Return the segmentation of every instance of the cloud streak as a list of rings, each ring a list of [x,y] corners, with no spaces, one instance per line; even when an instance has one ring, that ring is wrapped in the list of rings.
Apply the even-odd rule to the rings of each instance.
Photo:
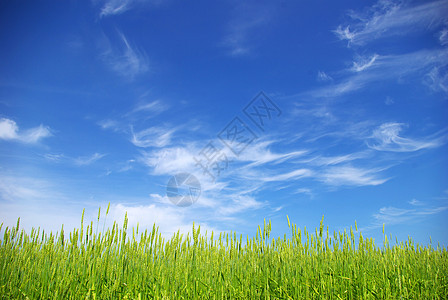
[[[446,12],[448,11],[448,1],[442,0],[413,5],[406,5],[398,1],[380,1],[364,13],[351,12],[349,15],[354,22],[350,25],[341,25],[333,31],[340,40],[346,40],[349,46],[354,45],[363,45],[374,40],[387,37],[407,34],[412,31],[421,30],[429,30],[447,22]]]
[[[85,166],[90,165],[104,157],[106,154],[95,153],[90,156],[80,157],[74,159],[74,163],[79,166]]]
[[[135,1],[129,0],[108,0],[110,1],[106,1],[101,9],[100,16],[101,17],[109,16],[114,15],[118,15],[123,13],[130,9],[132,4]]]
[[[320,180],[329,185],[336,186],[360,186],[379,185],[384,183],[389,179],[381,178],[376,174],[382,169],[370,169],[358,168],[348,165],[342,166],[330,167],[323,171],[320,176]]]
[[[351,68],[340,72],[343,76],[339,78],[335,78],[334,83],[306,92],[299,96],[310,96],[314,98],[332,98],[341,97],[346,95],[363,89],[375,83],[396,80],[405,81],[407,78],[412,79],[417,76],[422,79],[428,73],[428,84],[435,89],[440,89],[445,90],[448,86],[447,82],[448,75],[437,72],[427,73],[431,70],[443,68],[448,64],[448,49],[436,49],[432,50],[422,50],[404,54],[392,55],[382,55],[376,54],[368,58],[362,58],[354,62]]]
[[[57,163],[61,163],[61,162],[73,164],[79,166],[85,166],[90,165],[101,159],[106,156],[106,154],[96,153],[93,154],[89,156],[81,156],[76,158],[70,157],[67,156],[63,154],[58,154],[48,153],[42,156],[48,160]]]
[[[122,14],[134,8],[139,5],[149,4],[158,4],[162,2],[162,0],[106,0],[102,1],[102,6],[99,15],[102,19],[104,17],[108,17]]]
[[[415,220],[418,220],[427,216],[437,214],[444,211],[448,209],[448,206],[430,207],[423,207],[408,209],[390,206],[380,208],[378,212],[373,215],[375,222],[376,227],[382,226],[382,224],[394,225],[404,223]],[[416,207],[415,205],[412,206]]]
[[[135,146],[143,148],[153,147],[157,147],[159,148],[167,146],[171,143],[172,136],[175,131],[174,129],[169,130],[164,128],[156,127],[152,127],[135,133],[132,130],[132,137],[131,141]]]
[[[149,69],[148,65],[148,60],[145,52],[131,45],[126,36],[122,33],[118,31],[119,41],[119,46],[113,47],[110,40],[106,39],[106,49],[102,55],[104,61],[108,64],[111,69],[122,76],[132,80],[137,76],[146,73]]]
[[[436,148],[442,145],[446,142],[446,135],[441,137],[434,138],[425,140],[420,140],[402,137],[399,135],[405,125],[401,123],[384,123],[374,130],[371,138],[367,141],[367,145],[372,149],[380,151],[403,152],[412,152],[424,149]]]
[[[255,4],[247,2],[239,3],[234,12],[234,17],[229,23],[227,35],[223,38],[222,45],[229,49],[229,54],[233,56],[240,56],[249,54],[252,50],[252,45],[258,38],[257,31],[259,30],[270,22],[272,18],[272,7],[268,7],[265,3],[264,5],[259,3]]]

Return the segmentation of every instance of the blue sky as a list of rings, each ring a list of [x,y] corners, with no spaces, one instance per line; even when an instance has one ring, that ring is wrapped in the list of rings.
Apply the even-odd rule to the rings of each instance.
[[[189,231],[194,220],[205,229],[253,235],[264,218],[272,220],[274,235],[288,233],[286,215],[301,227],[315,228],[324,214],[329,229],[342,230],[356,223],[361,230],[381,243],[382,224],[386,224],[386,231],[401,240],[411,236],[419,243],[427,244],[430,238],[447,246],[448,192],[448,1],[199,1],[95,0],[91,1],[3,1],[0,6],[0,218],[5,224],[14,225],[19,216],[24,227],[38,226],[53,230],[78,226],[82,209],[86,208],[86,218],[95,219],[98,207],[111,203],[110,219],[122,220],[127,210],[131,225],[152,226],[155,221],[166,236],[177,230]],[[176,207],[166,196],[166,185],[172,176],[184,172],[193,174],[201,184],[201,197],[190,207]],[[213,177],[198,165],[208,152],[210,167],[220,165],[222,170]]]

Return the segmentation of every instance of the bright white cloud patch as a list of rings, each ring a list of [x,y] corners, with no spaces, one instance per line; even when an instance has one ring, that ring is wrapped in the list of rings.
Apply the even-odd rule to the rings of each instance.
[[[26,130],[20,131],[18,126],[15,121],[3,117],[0,121],[0,139],[7,140],[13,140],[31,144],[39,142],[42,139],[46,137],[52,136],[49,128],[42,125],[37,127]]]
[[[17,125],[13,120],[3,118],[1,119],[0,120],[0,138],[3,139],[7,140],[16,139],[18,138],[18,133],[17,135],[18,130],[18,126]]]

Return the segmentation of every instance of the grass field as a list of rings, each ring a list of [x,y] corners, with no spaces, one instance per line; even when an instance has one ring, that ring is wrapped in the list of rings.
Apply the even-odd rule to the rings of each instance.
[[[391,246],[386,234],[380,248],[370,239],[366,239],[355,229],[348,232],[331,232],[322,224],[312,232],[298,228],[287,220],[291,231],[282,238],[270,238],[271,225],[269,221],[259,228],[253,238],[224,234],[203,233],[200,228],[194,226],[190,235],[174,234],[171,239],[164,239],[155,225],[151,231],[139,232],[139,228],[127,228],[127,216],[121,227],[116,222],[111,228],[98,232],[99,223],[86,225],[81,221],[81,227],[69,233],[62,230],[55,234],[34,229],[28,234],[19,229],[19,220],[15,228],[0,228],[3,236],[0,249],[0,294],[2,299],[213,299],[448,299],[448,254],[446,249],[415,245],[411,239],[403,243]]]

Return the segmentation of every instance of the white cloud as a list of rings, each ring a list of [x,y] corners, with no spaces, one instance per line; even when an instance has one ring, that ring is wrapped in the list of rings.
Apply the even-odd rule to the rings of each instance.
[[[372,227],[373,228],[381,226],[384,224],[394,225],[395,224],[405,223],[409,221],[419,220],[427,216],[436,214],[444,211],[448,209],[448,206],[430,207],[425,207],[421,205],[417,207],[414,205],[412,209],[408,209],[393,207],[392,206],[386,207],[382,207],[377,213],[373,214],[375,221]]]
[[[375,62],[379,55],[375,54],[369,58],[362,57],[358,58],[358,60],[354,62],[353,61],[353,65],[352,70],[356,72],[360,72],[372,66]]]
[[[79,157],[75,159],[74,160],[75,164],[82,166],[89,165],[97,161],[105,156],[107,154],[94,153],[93,155],[85,157]]]
[[[228,34],[224,37],[222,45],[229,49],[229,54],[235,56],[239,56],[251,53],[252,45],[260,36],[256,34],[262,27],[268,24],[271,20],[273,9],[274,8],[265,4],[258,3],[241,2],[235,7],[234,16],[229,25]]]
[[[255,198],[245,195],[239,195],[235,197],[232,197],[232,201],[228,205],[220,207],[219,212],[225,215],[230,215],[240,213],[244,211],[256,209],[260,209],[262,207],[267,204],[255,200]]]
[[[448,72],[445,70],[439,67],[434,67],[431,71],[426,74],[424,83],[425,82],[433,91],[438,92],[436,91],[441,91],[448,94]]]
[[[119,32],[118,33],[120,41],[120,46],[116,47],[111,46],[110,40],[106,39],[105,44],[106,49],[103,53],[102,56],[105,62],[110,66],[112,70],[125,77],[132,80],[138,75],[145,74],[148,70],[148,60],[145,52],[134,47],[129,43],[126,37],[123,33]]]
[[[323,71],[319,71],[317,75],[318,82],[319,81],[324,82],[328,81],[332,81],[333,79],[333,78],[324,72]]]
[[[172,129],[170,130],[166,129],[157,127],[152,127],[147,129],[140,131],[136,133],[132,132],[132,137],[131,141],[135,146],[144,148],[151,147],[159,147],[159,148],[167,146],[171,143],[172,135],[176,131]]]
[[[102,17],[112,15],[117,15],[123,13],[131,8],[131,4],[135,1],[129,0],[110,0],[105,2],[103,7],[102,8],[100,13],[100,17]]]
[[[344,155],[334,156],[322,156],[318,155],[301,161],[302,162],[310,164],[310,165],[323,166],[335,165],[355,160],[367,157],[367,153],[361,152],[359,153],[353,153]]]
[[[354,22],[350,25],[346,26],[341,25],[334,31],[339,39],[348,41],[349,45],[362,45],[374,40],[390,36],[404,35],[412,31],[421,30],[426,30],[437,27],[447,21],[448,1],[442,0],[441,1],[425,2],[413,5],[402,4],[407,2],[391,1],[380,1],[369,9],[366,13],[361,13],[351,12],[351,16]]]
[[[392,207],[383,207],[379,209],[379,212],[374,214],[373,216],[375,220],[379,223],[384,224],[382,223],[389,224],[395,224],[404,222],[410,220],[415,212],[415,209],[407,209]]]
[[[425,140],[420,140],[408,138],[401,137],[399,135],[405,125],[401,123],[384,123],[375,129],[371,137],[367,142],[367,145],[371,148],[380,151],[405,152],[410,152],[417,151],[423,149],[430,148],[434,148],[442,145],[447,137],[441,136],[443,137],[429,139]]]
[[[409,205],[418,206],[422,205],[424,204],[420,201],[416,199],[413,199],[407,203],[411,204]]]
[[[6,140],[18,139],[18,133],[17,135],[18,130],[18,126],[17,125],[13,120],[3,118],[1,119],[0,120],[0,138]]]
[[[54,162],[58,162],[65,158],[66,157],[62,154],[55,154],[47,153],[49,154],[45,154],[44,157],[49,160]]]
[[[21,141],[19,142],[34,144],[38,142],[42,139],[46,137],[52,136],[50,129],[48,127],[41,125],[37,127],[22,131],[20,131],[15,121],[3,117],[0,121],[0,139],[6,140],[10,140]]]
[[[386,105],[391,105],[395,103],[394,99],[392,97],[388,96],[384,102]]]
[[[294,193],[299,194],[305,194],[311,197],[311,199],[314,195],[311,189],[307,188],[301,188],[297,189]]]
[[[350,27],[351,26],[346,26],[344,29],[340,24],[338,27],[334,32],[338,37],[339,39],[343,40],[347,40],[350,42],[354,39],[355,35],[355,33],[351,32]]]
[[[195,169],[195,163],[194,157],[198,152],[195,147],[189,146],[191,147],[176,147],[166,148],[158,150],[148,152],[144,152],[141,161],[146,165],[151,168],[155,175],[171,175],[175,174],[179,172],[190,172]]]
[[[350,166],[338,166],[336,167],[331,167],[327,169],[321,174],[319,176],[322,181],[327,184],[332,185],[338,186],[342,185],[355,186],[378,185],[382,184],[389,179],[379,178],[377,174],[380,170],[376,169],[366,169],[358,168]]]
[[[116,130],[118,128],[119,124],[118,122],[114,120],[106,119],[107,120],[102,120],[97,123],[101,128],[105,130],[107,129],[111,129]]]
[[[256,166],[272,162],[275,163],[280,163],[290,159],[302,156],[307,153],[307,150],[294,151],[283,153],[274,153],[268,148],[276,141],[261,141],[259,142],[253,142],[235,159],[242,162],[251,162],[249,167]],[[232,152],[228,151],[227,153],[229,157]]]
[[[349,70],[352,75],[346,76],[339,80],[335,79],[334,83],[306,92],[301,96],[310,96],[316,98],[329,97],[333,98],[342,96],[362,89],[374,83],[395,80],[405,81],[406,79],[416,75],[423,75],[433,68],[439,69],[446,66],[448,61],[448,49],[436,49],[434,50],[422,50],[410,53],[395,55],[375,55],[361,62],[354,63],[353,67]],[[446,74],[441,74],[434,72],[428,74],[429,85],[438,89],[446,90],[447,84]]]
[[[279,181],[285,181],[293,179],[297,179],[305,177],[309,177],[313,174],[310,170],[306,169],[300,169],[281,174],[278,174],[266,177],[260,177],[259,179],[264,182]]]
[[[21,200],[25,200],[29,199],[32,201],[45,198],[48,185],[45,181],[32,178],[19,177],[15,177],[9,176],[1,175],[0,186],[0,196],[1,200],[13,202]]]
[[[43,155],[46,159],[55,163],[66,163],[73,164],[79,166],[86,166],[92,164],[106,156],[106,154],[96,153],[93,154],[89,156],[82,156],[74,158],[74,157],[67,156],[61,153],[56,154],[50,153],[48,153]]]
[[[145,4],[151,4],[155,5],[159,4],[164,0],[102,0],[104,1],[99,1],[102,5],[100,12],[100,17],[104,17],[118,15],[122,14],[132,9]]]
[[[440,31],[439,36],[439,40],[440,44],[444,46],[447,45],[448,45],[448,28],[444,28],[444,29]]]
[[[120,203],[118,204],[111,205],[110,214],[111,218],[115,220],[120,224],[124,222],[124,217],[127,211],[128,223],[128,228],[136,228],[138,223],[140,228],[150,228],[155,224],[159,227],[160,231],[167,237],[169,237],[174,233],[180,230],[181,233],[191,232],[192,224],[186,220],[187,216],[178,207],[171,205],[158,205],[154,204],[146,205],[133,205]]]
[[[168,105],[165,103],[159,100],[155,100],[155,101],[139,103],[135,108],[128,113],[126,115],[134,114],[139,112],[152,113],[160,113],[168,109]]]

